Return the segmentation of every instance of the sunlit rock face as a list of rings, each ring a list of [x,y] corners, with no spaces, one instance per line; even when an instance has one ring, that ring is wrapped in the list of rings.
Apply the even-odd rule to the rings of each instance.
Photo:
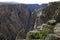
[[[19,32],[23,33],[20,35],[23,35],[23,38],[25,38],[26,34],[29,30],[32,30],[34,25],[33,26],[34,22],[34,19],[35,21],[36,15],[34,13],[32,16],[32,13],[27,7],[25,4],[1,4],[0,7],[0,32],[6,35],[7,39],[10,40],[15,40],[16,36],[18,33]]]

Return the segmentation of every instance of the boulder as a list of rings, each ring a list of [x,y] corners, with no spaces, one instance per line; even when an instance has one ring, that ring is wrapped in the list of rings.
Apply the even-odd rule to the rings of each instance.
[[[56,24],[56,20],[49,20],[48,23],[48,25],[55,25]]]

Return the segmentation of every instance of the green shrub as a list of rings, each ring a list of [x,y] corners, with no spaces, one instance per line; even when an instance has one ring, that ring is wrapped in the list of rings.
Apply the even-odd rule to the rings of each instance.
[[[44,39],[47,35],[47,34],[52,33],[52,30],[48,28],[46,28],[42,30],[39,35],[40,37],[40,39]]]
[[[46,34],[52,33],[52,30],[50,28],[46,28],[44,29],[39,32],[28,32],[27,34],[27,38],[28,40],[35,39],[43,39],[44,40],[44,38],[48,35]]]

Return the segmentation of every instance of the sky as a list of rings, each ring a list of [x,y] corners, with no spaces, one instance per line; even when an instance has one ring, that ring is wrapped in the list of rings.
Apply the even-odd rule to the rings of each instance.
[[[58,0],[0,0],[0,2],[15,2],[20,3],[31,4],[39,4],[52,2],[56,1],[60,1]]]

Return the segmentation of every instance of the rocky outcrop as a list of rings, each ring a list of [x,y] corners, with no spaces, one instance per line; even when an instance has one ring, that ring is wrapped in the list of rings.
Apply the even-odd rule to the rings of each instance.
[[[53,30],[53,33],[52,34],[48,34],[46,38],[44,39],[47,40],[60,40],[60,23],[58,23],[54,26]]]
[[[40,12],[38,12],[37,18],[35,22],[36,26],[35,24],[36,28],[37,26],[41,26],[41,25],[46,23],[50,20],[57,20],[55,21],[60,22],[59,20],[60,20],[59,16],[60,18],[60,10],[59,12],[60,8],[60,2],[50,2],[48,5],[48,6],[41,8]]]
[[[41,35],[39,34],[39,36],[37,35],[34,36],[33,34],[36,34],[36,33],[33,33],[34,31],[30,32],[33,33],[32,35],[33,35],[33,38],[37,36],[37,39],[41,39],[40,36],[42,37],[43,40],[60,40],[60,2],[52,2],[48,4],[48,6],[42,9],[40,12],[40,15],[38,15],[37,19],[36,19],[35,26],[34,26],[34,29],[37,29],[38,31],[37,31],[37,34],[38,34],[38,31],[40,31]],[[42,30],[40,31],[39,29],[41,29],[41,27],[42,27]],[[46,27],[48,30],[45,30]],[[47,25],[43,25],[43,24],[47,24]],[[45,32],[47,35],[45,35]],[[42,33],[41,32],[42,31]],[[30,35],[32,37],[31,35]],[[43,25],[43,26],[42,26]],[[46,31],[46,32],[45,31]],[[29,35],[28,36],[29,36]],[[44,35],[44,36],[43,35]],[[32,39],[32,38],[31,39]]]

